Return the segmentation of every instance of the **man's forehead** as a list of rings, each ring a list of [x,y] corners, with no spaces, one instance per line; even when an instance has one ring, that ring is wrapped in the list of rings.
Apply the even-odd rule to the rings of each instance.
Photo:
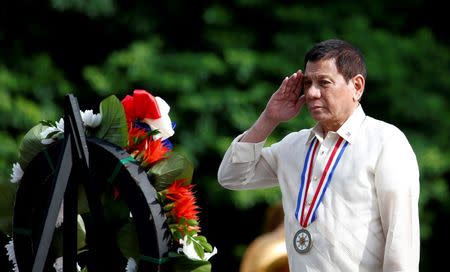
[[[306,65],[304,73],[304,78],[315,79],[313,78],[318,78],[329,77],[337,73],[337,68],[335,64],[335,60],[333,59],[328,59],[324,60],[321,60],[313,62],[308,62]]]
[[[332,73],[320,72],[314,72],[310,73],[305,73],[303,77],[303,80],[315,80],[320,79],[333,77],[333,75]]]

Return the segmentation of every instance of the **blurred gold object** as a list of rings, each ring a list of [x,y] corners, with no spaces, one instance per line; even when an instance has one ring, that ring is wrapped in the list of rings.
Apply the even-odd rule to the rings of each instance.
[[[266,218],[265,227],[265,232],[254,240],[253,241],[246,250],[242,259],[240,267],[240,272],[289,272],[288,262],[285,241],[283,219],[283,213],[281,205],[277,204],[277,206],[269,207]]]

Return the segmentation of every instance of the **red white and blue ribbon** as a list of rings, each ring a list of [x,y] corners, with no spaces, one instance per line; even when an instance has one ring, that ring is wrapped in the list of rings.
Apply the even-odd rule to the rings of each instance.
[[[348,144],[343,138],[339,137],[328,159],[311,202],[309,208],[306,207],[306,201],[308,193],[308,189],[310,188],[311,179],[315,156],[320,142],[315,138],[312,140],[307,152],[301,176],[301,181],[297,201],[295,216],[303,228],[306,228],[309,224],[315,220],[317,209],[321,202],[327,188],[333,176],[335,170]]]

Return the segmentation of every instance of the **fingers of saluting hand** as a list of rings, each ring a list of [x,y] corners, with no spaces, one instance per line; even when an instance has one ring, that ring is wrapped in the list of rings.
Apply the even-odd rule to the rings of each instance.
[[[289,77],[285,77],[282,83],[279,88],[279,90],[283,96],[286,92],[286,86],[289,79]]]
[[[300,95],[301,90],[302,86],[303,78],[303,74],[301,70],[299,70],[295,73],[296,75],[296,83],[294,87],[293,91],[296,97],[299,97]]]
[[[303,75],[301,70],[296,71],[298,72],[293,73],[290,77],[286,77],[283,81],[280,87],[283,96],[288,95],[294,94],[297,98],[299,96],[301,87],[302,79]]]

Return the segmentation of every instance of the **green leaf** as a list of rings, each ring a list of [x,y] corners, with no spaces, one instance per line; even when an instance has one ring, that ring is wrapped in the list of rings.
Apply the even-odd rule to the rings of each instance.
[[[1,231],[7,234],[11,234],[13,214],[15,195],[17,185],[12,183],[0,183],[0,231]]]
[[[187,158],[180,154],[172,151],[166,159],[162,160],[154,165],[147,173],[152,176],[154,185],[157,191],[160,191],[168,187],[175,181],[181,179],[186,179],[186,182],[190,182],[192,180],[193,170],[193,165]]]
[[[45,145],[41,143],[41,139],[40,134],[44,128],[41,124],[37,124],[28,131],[25,135],[19,147],[19,163],[22,169],[25,169],[31,160],[41,151],[45,149]]]
[[[194,239],[200,242],[206,242],[206,240],[207,242],[206,237],[199,235],[194,237],[194,238],[196,238]]]
[[[187,231],[187,235],[192,236],[196,235],[198,232],[197,230],[193,229]],[[187,230],[186,226],[185,229]]]
[[[42,121],[38,122],[44,126],[51,127],[51,126],[55,126],[56,125],[55,123],[57,122],[50,120],[40,120]]]
[[[128,138],[127,124],[126,121],[125,112],[121,103],[115,95],[111,95],[103,100],[100,104],[100,112],[102,116],[102,121],[98,129],[94,132],[94,136],[122,147],[126,146]]]
[[[194,249],[199,257],[203,259],[204,257],[204,250],[200,243],[196,242],[198,241],[193,241],[193,243]]]
[[[182,233],[178,231],[174,231],[173,233],[174,239],[175,241],[179,241],[179,240],[183,239]]]
[[[131,221],[123,225],[117,233],[117,239],[118,245],[123,255],[127,258],[132,257],[132,258],[137,259],[139,255],[139,244],[137,235],[136,230],[134,225]]]
[[[80,180],[78,187],[78,212],[79,214],[83,214],[89,212],[89,205],[84,187],[81,183],[81,181]]]
[[[186,223],[186,218],[184,217],[180,217],[179,222],[180,225],[185,225]]]
[[[191,226],[198,226],[199,224],[197,220],[193,219],[189,219],[187,222],[188,225]]]
[[[178,254],[169,252],[169,256],[171,259],[171,261],[173,268],[172,270],[175,272],[210,272],[211,270],[211,263],[208,261],[204,261],[192,260],[183,255]]]
[[[206,237],[205,236],[197,235],[199,236],[195,236],[194,239],[198,241],[204,249],[207,252],[211,252],[213,251],[213,247],[209,244]]]
[[[79,214],[77,217],[77,248],[79,252],[86,246],[86,231],[83,219],[82,218]]]

